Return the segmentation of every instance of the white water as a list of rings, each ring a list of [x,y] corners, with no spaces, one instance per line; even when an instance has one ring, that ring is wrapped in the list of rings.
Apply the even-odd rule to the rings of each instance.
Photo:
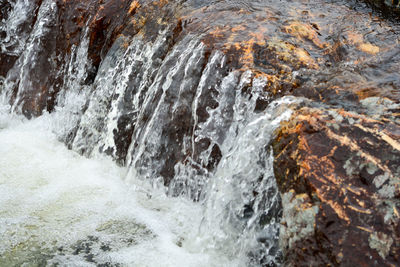
[[[152,43],[144,43],[140,36],[134,36],[130,39],[119,38],[103,60],[93,84],[84,85],[90,65],[87,55],[89,41],[87,27],[78,46],[73,46],[61,69],[64,85],[57,95],[55,111],[29,121],[8,112],[21,113],[22,101],[16,101],[12,107],[0,104],[0,266],[190,266],[218,266],[279,265],[279,236],[280,200],[273,175],[272,157],[269,145],[274,129],[292,114],[288,105],[294,102],[293,98],[283,98],[271,103],[264,111],[255,111],[257,98],[270,99],[264,88],[267,82],[266,78],[257,78],[250,72],[231,71],[225,73],[225,56],[216,50],[206,59],[203,45],[196,36],[186,36],[169,51],[164,51],[167,29]],[[54,0],[48,0],[40,7],[38,20],[31,34],[19,59],[0,86],[0,102],[9,103],[15,76],[20,80],[17,97],[24,100],[25,93],[33,88],[34,77],[29,74],[34,68],[41,48],[31,45],[35,40],[46,39],[47,25],[52,25]],[[191,130],[179,140],[172,140],[169,123],[179,122],[179,108],[189,111]],[[174,177],[167,189],[160,174],[166,157],[174,153],[189,155],[174,165]],[[118,159],[116,140],[120,139],[119,130],[123,136],[132,135],[132,141],[119,162],[127,167],[118,167],[106,154]],[[222,158],[215,170],[206,170],[214,144],[219,147]],[[197,157],[195,151],[202,138],[210,143]],[[132,129],[124,133],[118,124],[120,118],[129,119],[123,126]],[[197,114],[202,107],[209,115],[204,122]],[[207,104],[211,99],[219,104],[212,108]],[[214,93],[208,99],[210,86],[214,86]],[[14,23],[15,13],[5,25]],[[250,94],[241,91],[251,85]],[[130,43],[125,50],[119,42]],[[75,150],[91,158],[80,156]],[[67,149],[64,143],[71,147],[72,151]],[[10,27],[8,34],[14,33]],[[168,153],[159,153],[171,149]]]
[[[243,203],[250,201],[247,191],[256,191],[261,193],[274,187],[270,157],[261,156],[259,146],[266,143],[276,125],[291,114],[283,109],[293,100],[283,99],[272,104],[266,113],[259,114],[238,134],[238,138],[230,144],[207,190],[207,198],[202,202],[193,202],[184,197],[168,197],[163,189],[151,188],[149,183],[130,177],[129,183],[124,181],[127,170],[118,166],[110,160],[99,156],[93,159],[88,159],[66,148],[53,133],[60,125],[60,116],[56,113],[28,121],[18,116],[8,114],[9,107],[2,106],[0,116],[0,191],[0,266],[50,266],[57,263],[63,266],[96,266],[95,264],[121,264],[118,266],[244,266],[249,264],[248,252],[261,247],[256,240],[261,233],[276,237],[276,222],[272,221],[260,231],[257,221],[264,210],[255,210],[255,214],[245,225],[238,220],[243,209]],[[266,171],[263,182],[254,188],[254,180]],[[267,166],[258,166],[263,160]],[[255,199],[257,205],[263,199]],[[241,181],[236,178],[243,175]]]
[[[166,197],[164,193],[133,182],[128,185],[123,181],[125,170],[117,166],[108,159],[87,159],[66,148],[51,132],[52,116],[48,115],[29,121],[2,112],[0,118],[0,185],[0,266],[18,266],[24,263],[30,266],[58,263],[62,266],[95,266],[84,258],[93,253],[93,260],[97,263],[118,263],[124,266],[243,266],[246,258],[229,259],[223,254],[213,249],[198,247],[195,237],[199,228],[202,212],[200,204],[183,199]],[[89,236],[95,237],[90,247],[90,252],[79,251],[79,244],[90,241]],[[99,247],[106,244],[109,248],[103,250]]]

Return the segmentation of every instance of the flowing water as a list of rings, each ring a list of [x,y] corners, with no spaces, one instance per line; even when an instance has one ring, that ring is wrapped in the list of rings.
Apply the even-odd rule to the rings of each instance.
[[[209,184],[208,194],[204,202],[194,202],[185,197],[169,197],[162,188],[157,188],[132,176],[127,181],[125,168],[119,167],[109,159],[100,157],[89,159],[67,149],[54,133],[59,128],[58,114],[44,116],[29,121],[19,116],[9,114],[7,109],[3,104],[0,119],[0,153],[5,156],[0,158],[0,235],[0,266],[41,266],[45,265],[88,266],[96,265],[105,266],[239,266],[248,264],[248,252],[257,247],[257,239],[270,239],[277,229],[272,222],[261,233],[254,219],[244,224],[236,222],[252,215],[240,214],[244,201],[250,201],[251,190],[271,191],[270,205],[276,205],[273,195],[278,198],[273,178],[270,154],[260,152],[277,123],[291,113],[285,112],[275,118],[270,114],[279,113],[286,103],[290,103],[293,99],[286,99],[275,103],[269,112],[261,113],[251,121],[245,131],[240,132],[235,138],[238,145],[226,145],[227,153],[213,178],[214,182]],[[262,179],[255,189],[253,180],[238,179],[238,176]],[[263,199],[255,199],[262,208]],[[258,216],[262,213],[255,210]]]
[[[285,108],[296,99],[285,98],[273,103],[264,112],[253,112],[266,80],[255,80],[253,95],[242,96],[241,88],[248,84],[252,74],[236,72],[223,73],[225,58],[221,52],[214,52],[206,62],[204,56],[204,46],[195,36],[188,36],[170,52],[162,62],[155,56],[164,52],[166,29],[152,44],[146,44],[139,38],[132,39],[126,50],[121,51],[120,43],[123,39],[117,41],[101,64],[93,85],[83,85],[90,64],[87,57],[88,39],[86,30],[79,45],[74,47],[64,67],[64,89],[57,96],[56,112],[29,121],[16,114],[23,105],[26,92],[33,89],[30,75],[40,48],[36,44],[46,37],[46,27],[52,23],[51,9],[52,0],[41,5],[37,24],[33,29],[25,50],[21,52],[14,71],[6,77],[3,85],[0,127],[0,179],[0,266],[184,266],[242,266],[251,264],[279,262],[278,236],[279,232],[280,200],[273,177],[271,149],[267,146],[273,131],[282,119],[289,119],[290,111]],[[207,120],[200,121],[194,111],[192,135],[184,137],[179,147],[187,147],[193,158],[197,140],[209,138],[211,143],[192,164],[177,164],[175,177],[166,188],[159,173],[165,159],[156,154],[164,147],[163,128],[176,109],[189,104],[196,110],[201,106],[210,79],[222,79],[214,99],[220,104],[207,112],[211,114]],[[127,129],[133,140],[132,144],[122,152],[117,145],[120,118],[125,118],[133,129]],[[220,147],[222,158],[215,172],[210,173],[201,163],[208,163],[213,148],[216,144]],[[18,93],[13,105],[9,105],[11,88],[15,83],[15,72],[19,76]],[[197,69],[199,64],[206,64],[202,75]],[[111,156],[126,167],[119,167],[107,155]],[[175,100],[171,108],[171,98],[166,94],[173,94]],[[132,81],[134,74],[141,79]],[[25,3],[17,2],[14,8]],[[181,79],[187,82],[176,85]],[[126,108],[127,99],[131,104]],[[68,150],[64,142],[73,150]]]
[[[200,223],[202,210],[201,206],[186,199],[166,197],[163,193],[142,184],[124,182],[125,170],[107,159],[87,159],[67,149],[48,128],[53,119],[50,115],[30,121],[1,114],[0,151],[5,156],[0,159],[0,236],[0,266],[19,266],[24,263],[28,266],[40,266],[57,264],[72,266],[92,266],[91,262],[98,264],[111,264],[106,266],[117,266],[116,263],[131,266],[211,266],[236,265],[243,261],[240,257],[232,259],[211,249],[202,249],[197,243],[196,235]]]
[[[119,36],[104,56],[93,80],[89,77],[93,70],[89,56],[90,32],[88,24],[84,25],[79,41],[68,54],[58,55],[49,43],[59,10],[54,0],[40,0],[40,8],[35,9],[32,0],[10,0],[10,13],[0,21],[1,53],[16,59],[12,68],[0,81],[0,266],[273,266],[281,264],[282,256],[279,247],[279,221],[281,217],[281,201],[273,173],[273,159],[270,144],[274,131],[281,121],[289,119],[292,106],[303,99],[288,96],[275,99],[265,90],[269,79],[248,71],[230,69],[226,55],[217,49],[208,51],[201,35],[188,33],[168,50],[171,27],[166,25],[150,42],[140,35],[131,37]],[[250,4],[245,1],[210,1],[209,10],[235,9],[257,12],[269,5],[260,0]],[[49,70],[49,77],[61,80],[61,87],[51,87],[48,95],[35,89],[44,81],[38,76],[43,65]],[[51,112],[30,120],[22,116],[30,106],[42,101]],[[280,8],[292,15],[295,8],[288,5]],[[203,1],[187,1],[192,5],[205,6]],[[352,71],[343,71],[343,76],[354,75]],[[260,99],[266,104],[264,108],[259,108]],[[293,79],[302,74],[293,72]],[[381,84],[388,85],[384,76]],[[343,69],[352,64],[344,62]]]

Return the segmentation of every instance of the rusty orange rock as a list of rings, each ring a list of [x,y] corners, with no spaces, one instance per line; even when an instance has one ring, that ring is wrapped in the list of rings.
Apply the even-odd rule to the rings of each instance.
[[[256,106],[256,111],[263,110],[271,100],[284,95],[292,95],[308,99],[302,108],[296,110],[290,121],[282,125],[273,144],[275,156],[275,174],[283,199],[283,218],[281,232],[281,241],[288,265],[323,266],[327,265],[366,266],[373,262],[377,266],[399,265],[400,229],[399,179],[400,137],[400,71],[400,48],[398,41],[399,28],[364,7],[357,11],[334,1],[206,1],[128,0],[82,1],[74,0],[59,0],[57,16],[48,33],[40,39],[42,47],[34,64],[27,64],[28,82],[32,82],[32,89],[17,99],[21,74],[13,69],[20,55],[0,51],[0,76],[8,75],[12,85],[11,105],[20,100],[21,112],[28,117],[39,116],[44,111],[53,112],[57,95],[62,89],[64,69],[74,47],[79,44],[87,27],[89,38],[88,56],[91,64],[84,86],[94,83],[100,63],[118,39],[121,51],[125,51],[133,38],[140,38],[143,42],[152,43],[159,35],[159,31],[167,31],[166,44],[157,60],[162,61],[179,41],[189,35],[199,39],[205,47],[204,60],[195,71],[197,81],[211,54],[217,51],[224,55],[224,66],[218,70],[221,77],[230,71],[250,72],[253,78],[262,77],[266,82],[262,92],[269,96]],[[177,141],[192,130],[190,105],[180,109],[163,133],[174,142],[176,155],[170,155],[161,173],[167,183],[173,178],[175,164],[186,159]],[[214,87],[221,82],[217,77],[209,82],[208,96],[205,92],[202,109],[197,110],[200,121],[208,118],[207,107],[219,105],[209,95],[217,93]],[[118,135],[119,160],[124,159],[132,138],[132,129]],[[206,168],[212,172],[222,155],[216,144],[211,162]],[[33,12],[23,31],[29,32],[38,15]],[[6,17],[9,9],[3,0],[0,11],[1,19]],[[369,0],[383,8],[388,1]],[[398,1],[393,1],[392,10],[398,10]],[[123,120],[118,128],[127,129]],[[39,7],[42,2],[38,0],[34,3]],[[200,148],[192,154],[201,154]]]
[[[400,170],[398,162],[400,155],[400,140],[398,134],[400,127],[397,123],[384,121],[344,110],[312,108],[305,107],[297,110],[290,121],[282,125],[274,144],[275,159],[274,163],[276,179],[284,198],[283,206],[289,206],[295,196],[299,197],[305,194],[302,203],[315,208],[315,212],[310,214],[303,207],[296,213],[314,222],[313,229],[308,229],[307,233],[297,238],[286,234],[289,230],[283,225],[281,235],[286,246],[287,264],[292,264],[300,260],[319,265],[354,265],[369,266],[372,261],[381,266],[395,266],[400,260],[400,218],[396,212],[400,207]],[[282,219],[290,221],[294,219],[289,217]],[[305,245],[308,241],[311,245]]]

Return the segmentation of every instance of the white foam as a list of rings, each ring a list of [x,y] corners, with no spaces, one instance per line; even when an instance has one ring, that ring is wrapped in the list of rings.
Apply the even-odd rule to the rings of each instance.
[[[139,184],[127,184],[122,180],[125,170],[105,158],[87,159],[66,148],[51,132],[52,118],[49,114],[30,121],[0,112],[0,265],[10,263],[29,263],[36,262],[58,263],[62,266],[94,266],[91,260],[97,263],[117,263],[128,266],[236,266],[243,265],[244,259],[229,259],[215,251],[195,246],[196,242],[188,238],[194,236],[200,224],[201,205],[184,199],[167,197],[162,193]],[[89,244],[89,250],[85,252],[85,244]],[[109,246],[102,249],[102,245]]]

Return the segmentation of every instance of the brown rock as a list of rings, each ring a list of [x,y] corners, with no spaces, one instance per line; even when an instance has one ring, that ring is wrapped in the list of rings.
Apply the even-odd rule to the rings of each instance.
[[[382,12],[386,16],[399,16],[400,14],[400,4],[399,0],[366,0],[366,2],[378,10]]]
[[[133,36],[139,35],[145,42],[153,43],[161,30],[168,30],[166,45],[155,56],[154,68],[166,72],[176,63],[176,58],[164,61],[174,46],[189,34],[199,38],[206,48],[199,58],[198,64],[187,73],[183,64],[165,98],[168,113],[163,114],[162,143],[155,155],[149,156],[148,162],[157,161],[157,169],[145,163],[137,167],[154,170],[168,185],[174,177],[176,165],[182,163],[212,173],[222,156],[221,149],[206,136],[191,146],[183,145],[187,135],[196,140],[193,114],[198,115],[198,123],[205,122],[219,104],[216,98],[221,79],[234,70],[235,80],[228,89],[235,92],[239,77],[247,71],[251,73],[248,84],[239,90],[244,94],[250,95],[253,82],[260,77],[267,81],[257,102],[255,113],[261,111],[275,98],[285,95],[304,97],[317,102],[297,110],[289,122],[282,125],[274,142],[275,162],[275,173],[283,199],[283,215],[281,233],[281,243],[288,265],[305,265],[382,266],[399,265],[400,229],[399,219],[400,133],[400,90],[398,28],[363,9],[357,13],[341,3],[320,1],[229,1],[106,0],[102,1],[57,0],[57,13],[44,35],[38,38],[33,56],[21,58],[21,53],[0,52],[0,76],[6,76],[10,85],[11,101],[26,117],[39,116],[44,111],[54,111],[57,94],[64,89],[65,66],[71,55],[71,49],[81,41],[86,25],[90,36],[88,56],[92,64],[87,69],[86,86],[94,82],[99,66],[113,45],[122,51],[126,50]],[[141,134],[134,141],[132,135],[138,127],[144,128],[154,112],[153,104],[144,108],[139,122],[135,121],[130,100],[128,96],[126,102],[121,101],[122,110],[114,136],[116,151],[108,152],[124,165],[129,146],[137,147]],[[194,94],[202,74],[212,55],[221,50],[227,62],[218,61],[205,79],[205,89],[199,97],[197,110],[192,110]],[[217,130],[221,142],[233,116],[234,92],[223,115],[226,120]],[[35,10],[21,31],[29,34],[37,20],[42,1],[37,0]],[[6,18],[11,7],[1,0],[1,18]],[[210,149],[210,161],[201,163],[200,154]],[[162,93],[160,88],[150,102],[158,103]],[[129,85],[134,89],[141,81],[132,78]],[[133,72],[140,77],[144,71],[138,65]],[[176,92],[184,80],[187,84],[184,91]],[[178,109],[171,108],[178,100],[182,101]],[[149,85],[155,77],[155,73],[149,79]],[[395,9],[399,2],[393,1]],[[25,72],[20,76],[23,65]]]
[[[396,266],[400,261],[400,234],[398,230],[400,219],[397,212],[400,208],[400,169],[399,165],[400,151],[399,124],[375,119],[362,115],[338,109],[325,109],[304,107],[296,111],[291,120],[280,128],[274,144],[275,159],[274,163],[276,179],[283,197],[284,214],[283,219],[285,223],[281,230],[282,243],[286,244],[286,264],[297,266],[321,265],[366,266]]]

